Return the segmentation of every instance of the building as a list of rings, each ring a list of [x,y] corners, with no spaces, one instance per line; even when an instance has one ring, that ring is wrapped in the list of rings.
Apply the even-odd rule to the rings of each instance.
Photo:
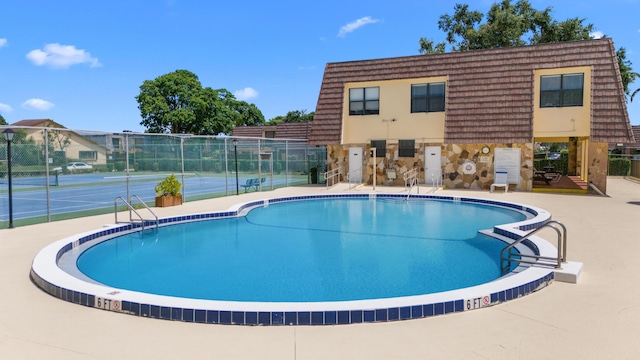
[[[310,122],[303,122],[299,123],[280,123],[276,125],[252,126],[242,126],[234,127],[232,134],[232,136],[245,137],[275,138],[278,139],[308,139],[312,123]]]
[[[361,174],[363,182],[372,183],[374,170],[371,148],[375,148],[375,175],[377,184],[401,185],[405,174],[416,168],[423,182],[442,182],[450,188],[490,189],[495,171],[508,171],[511,188],[523,191],[533,191],[537,178],[533,160],[535,142],[565,142],[569,152],[567,174],[606,192],[607,158],[608,143],[627,143],[633,140],[613,40],[602,39],[518,47],[333,63],[326,65],[309,140],[310,145],[327,145],[328,168],[351,174]]]
[[[37,145],[45,145],[45,129],[47,130],[49,147],[51,162],[60,165],[73,160],[85,162],[92,165],[106,164],[107,160],[107,148],[106,148],[75,132],[67,129],[62,125],[50,119],[31,119],[27,120],[21,120],[10,125],[9,126],[17,131],[25,131],[27,138],[33,139]]]
[[[609,143],[609,151],[615,150],[619,151],[619,153],[624,155],[631,156],[638,156],[640,153],[640,125],[632,126],[632,130],[634,138],[632,142],[614,143]]]

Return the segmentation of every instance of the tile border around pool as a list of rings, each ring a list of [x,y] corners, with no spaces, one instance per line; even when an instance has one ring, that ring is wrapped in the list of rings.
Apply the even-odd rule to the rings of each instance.
[[[88,242],[98,242],[107,240],[115,235],[140,230],[142,224],[124,224],[81,234],[55,242],[42,250],[34,259],[30,275],[36,285],[54,297],[81,305],[151,318],[201,323],[248,325],[335,325],[417,319],[491,306],[527,295],[545,287],[555,280],[553,268],[530,267],[517,274],[511,274],[492,282],[473,287],[440,293],[398,298],[340,302],[312,303],[246,303],[200,300],[167,297],[110,288],[102,285],[85,282],[65,272],[57,266],[58,260],[66,253],[77,251]],[[253,208],[281,202],[318,199],[345,198],[407,198],[401,194],[330,194],[282,197],[262,200],[236,205],[228,211],[178,216],[160,219],[160,225],[219,218],[241,216]],[[431,195],[412,195],[413,198],[475,203],[512,208],[531,214],[531,218],[521,222],[496,226],[493,233],[512,239],[518,238],[529,230],[537,228],[551,219],[550,214],[541,209],[505,202],[475,198]],[[526,245],[536,253],[553,253],[554,249],[548,242],[534,236]],[[154,226],[151,221],[144,226]]]

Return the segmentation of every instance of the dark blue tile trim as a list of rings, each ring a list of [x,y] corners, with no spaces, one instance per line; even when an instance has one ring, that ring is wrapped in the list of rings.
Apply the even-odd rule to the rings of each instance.
[[[456,312],[464,311],[464,298],[442,303],[423,304],[401,307],[331,311],[301,311],[275,312],[235,311],[170,307],[139,303],[122,300],[119,310],[112,310],[139,316],[161,319],[213,324],[268,325],[319,325],[352,324],[366,322],[381,322],[420,318]],[[326,195],[298,196],[256,201],[242,205],[237,211],[198,214],[161,219],[162,224],[178,223],[188,221],[199,221],[217,218],[237,217],[240,212],[272,203],[306,200],[340,198],[370,198],[370,194],[336,194]],[[31,269],[30,276],[34,283],[44,291],[60,299],[86,306],[96,306],[96,296],[60,287],[46,281]],[[491,305],[528,295],[550,284],[554,279],[554,274],[551,269],[548,274],[531,282],[490,294]],[[59,259],[65,253],[89,241],[109,239],[141,228],[140,224],[126,224],[86,235],[62,247],[55,256]],[[455,201],[477,203],[507,207],[537,215],[536,211],[521,205],[504,203],[488,200],[459,197],[428,195],[416,195],[411,198],[428,199],[442,201]],[[546,221],[519,225],[517,229],[525,231],[535,229],[543,225]],[[497,227],[493,230],[499,234],[514,239],[519,238],[518,234]],[[376,194],[376,198],[406,198],[401,194]],[[538,253],[538,249],[533,242],[527,240],[522,243]]]

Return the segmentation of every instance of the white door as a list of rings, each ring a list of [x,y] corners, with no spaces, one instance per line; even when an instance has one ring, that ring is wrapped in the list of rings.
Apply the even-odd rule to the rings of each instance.
[[[363,149],[358,147],[350,147],[349,150],[349,182],[362,182],[362,170],[363,162],[362,157],[363,153]]]
[[[441,158],[441,146],[427,146],[425,154],[425,184],[433,184],[434,180],[436,183],[440,179],[442,175]]]

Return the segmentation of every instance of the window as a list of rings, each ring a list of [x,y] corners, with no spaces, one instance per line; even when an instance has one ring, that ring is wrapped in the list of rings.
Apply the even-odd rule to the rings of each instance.
[[[372,87],[370,88],[355,88],[349,89],[349,115],[362,115],[379,114],[379,87]]]
[[[120,149],[121,139],[119,138],[112,138],[112,143],[113,149]]]
[[[417,84],[411,86],[411,113],[426,112],[442,112],[445,108],[445,83],[431,83],[429,84]]]
[[[415,153],[415,140],[399,140],[398,147],[399,150],[398,155],[400,157],[414,157]]]
[[[386,153],[386,140],[371,140],[371,148],[376,148],[376,157],[385,157]]]
[[[97,152],[95,151],[79,151],[79,159],[82,160],[97,160]]]
[[[540,91],[540,107],[558,107],[583,106],[583,90],[584,74],[564,74],[562,75],[541,76]]]
[[[275,138],[275,131],[265,131],[264,134],[264,138]]]

